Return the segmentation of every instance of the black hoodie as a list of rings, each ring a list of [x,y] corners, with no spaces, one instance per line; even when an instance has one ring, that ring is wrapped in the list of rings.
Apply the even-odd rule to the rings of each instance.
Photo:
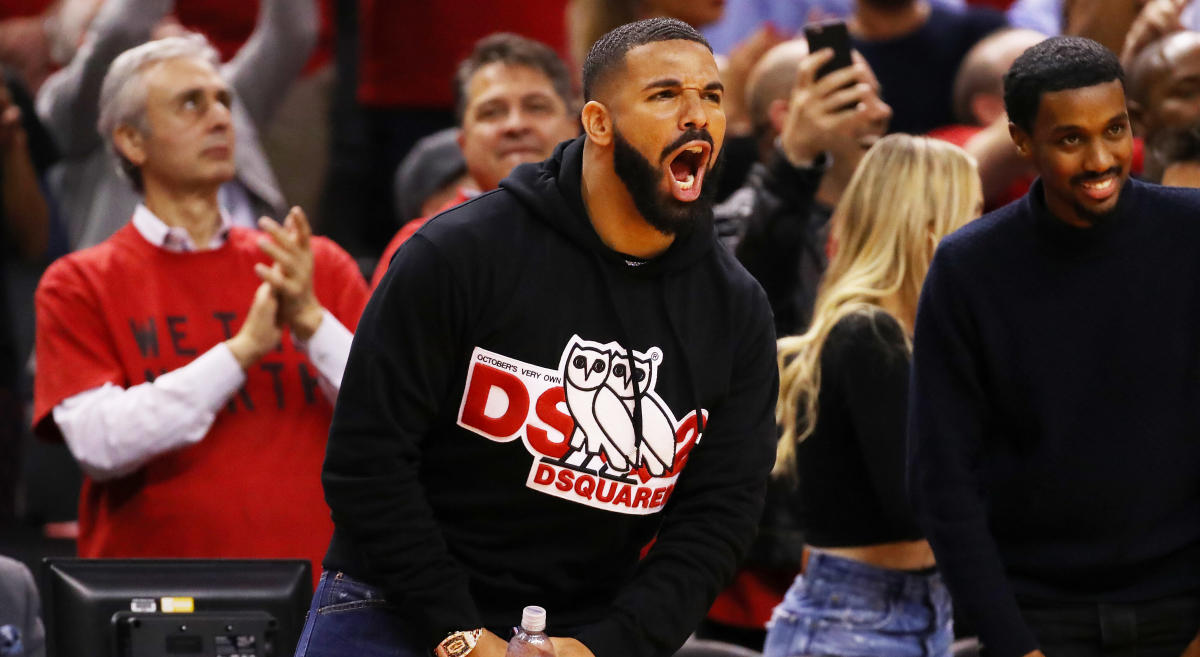
[[[402,246],[359,322],[331,429],[323,479],[336,530],[324,565],[381,587],[432,646],[450,631],[486,626],[505,639],[526,604],[546,606],[551,636],[575,636],[600,657],[671,655],[695,627],[733,572],[754,533],[774,452],[776,376],[773,324],[763,291],[703,225],[653,260],[637,261],[606,248],[590,225],[580,194],[583,138],[561,144],[547,162],[518,167],[500,188],[437,216]]]

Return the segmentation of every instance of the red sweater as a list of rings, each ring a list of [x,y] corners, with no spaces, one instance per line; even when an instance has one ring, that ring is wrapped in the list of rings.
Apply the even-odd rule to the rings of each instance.
[[[333,530],[319,479],[332,407],[318,387],[316,369],[285,330],[281,347],[247,369],[245,385],[218,415],[207,435],[198,444],[157,456],[133,474],[103,483],[84,478],[79,511],[79,556],[87,557],[306,558],[313,562],[316,574]],[[62,400],[107,383],[129,388],[184,365],[239,330],[259,281],[252,265],[269,260],[255,245],[261,233],[234,227],[225,246],[209,251],[178,253],[154,247],[129,223],[104,243],[60,258],[45,273],[36,293],[38,371],[35,383],[35,427],[44,438],[59,436],[50,412]],[[313,238],[315,292],[320,302],[349,329],[354,330],[368,294],[353,260],[329,240]]]
[[[389,266],[392,258],[401,245],[432,217],[472,198],[460,188],[458,194],[431,215],[414,219],[403,225],[388,243],[371,277],[370,287],[372,291],[378,286]]]

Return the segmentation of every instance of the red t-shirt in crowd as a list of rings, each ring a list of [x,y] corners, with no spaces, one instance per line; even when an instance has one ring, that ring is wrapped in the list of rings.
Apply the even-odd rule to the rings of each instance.
[[[247,369],[245,384],[217,416],[207,435],[197,444],[156,456],[134,473],[103,483],[84,478],[80,504],[78,552],[83,557],[303,558],[311,560],[317,575],[333,529],[319,479],[333,406],[319,388],[316,368],[285,330],[281,346]],[[59,438],[51,410],[65,399],[107,383],[129,388],[182,366],[239,330],[260,280],[253,271],[254,263],[270,261],[255,244],[262,233],[233,227],[226,244],[214,250],[178,254],[152,245],[129,223],[104,243],[60,258],[47,269],[35,294],[37,329],[34,423],[42,437]],[[366,284],[351,257],[327,239],[313,238],[314,286],[319,302],[352,331],[367,299]]]
[[[431,218],[442,212],[468,200],[472,197],[466,193],[460,188],[456,196],[441,207],[431,215],[414,219],[406,223],[394,236],[387,245],[373,273],[370,283],[370,290],[373,291],[378,286],[389,266],[393,256],[400,246]]]
[[[252,33],[257,23],[261,1],[231,0],[177,0],[174,12],[181,24],[188,28],[205,34],[220,54],[222,61],[228,61],[235,55]],[[318,42],[304,70],[306,74],[321,67],[332,59],[334,39],[334,0],[320,0],[319,5],[321,24]]]
[[[39,15],[56,0],[4,0],[4,2],[0,2],[0,20],[11,18],[31,16]]]
[[[447,109],[454,104],[453,79],[458,62],[469,54],[478,39],[496,32],[510,32],[541,41],[565,57],[565,0],[496,0],[468,4],[438,0],[414,2],[391,0],[359,0],[360,50],[358,100],[366,106]]]

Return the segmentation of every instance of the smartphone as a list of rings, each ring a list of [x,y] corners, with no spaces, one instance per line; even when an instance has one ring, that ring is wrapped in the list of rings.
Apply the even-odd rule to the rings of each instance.
[[[850,40],[846,24],[842,21],[825,21],[827,22],[811,23],[804,26],[803,30],[808,44],[809,52],[814,53],[824,48],[831,48],[833,52],[833,58],[819,69],[816,74],[817,80],[832,72],[852,65]]]

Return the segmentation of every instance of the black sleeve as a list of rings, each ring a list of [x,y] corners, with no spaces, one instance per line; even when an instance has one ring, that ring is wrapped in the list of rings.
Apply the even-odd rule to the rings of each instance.
[[[988,651],[997,657],[1018,657],[1037,649],[1037,641],[1020,614],[997,547],[989,529],[987,509],[981,492],[978,472],[989,408],[981,381],[974,319],[969,312],[969,298],[942,247],[937,252],[922,291],[916,322],[910,403],[908,460],[910,497],[919,523],[933,547],[938,564],[955,603],[974,622]]]
[[[842,391],[860,451],[868,469],[873,490],[889,527],[910,535],[916,533],[914,517],[907,500],[905,481],[906,430],[909,372],[908,348],[902,327],[894,318],[882,311],[870,315],[858,314],[845,318],[835,326],[826,345],[834,350],[827,362],[836,369],[828,373]]]
[[[777,148],[770,163],[751,176],[749,184],[752,191],[752,201],[744,218],[744,234],[735,250],[738,260],[760,283],[774,312],[777,332],[781,335],[794,333],[801,330],[799,317],[807,315],[808,309],[794,308],[797,290],[801,283],[798,263],[805,248],[823,249],[823,245],[811,244],[809,221],[817,189],[824,174],[824,157],[810,168],[795,168]]]
[[[420,233],[407,240],[363,312],[354,337],[331,426],[322,481],[335,526],[350,537],[365,556],[368,569],[379,577],[378,583],[402,608],[405,616],[426,632],[430,647],[452,630],[483,626],[481,616],[469,594],[467,573],[450,555],[418,476],[422,444],[434,425],[448,389],[465,322],[464,294],[447,262]]]
[[[20,108],[22,126],[27,136],[29,153],[35,169],[39,176],[44,176],[46,172],[58,159],[58,153],[53,141],[38,117],[32,96],[21,82],[14,77],[6,76],[6,82],[14,103]]]
[[[752,539],[762,508],[768,475],[774,459],[775,430],[774,409],[778,386],[775,339],[765,301],[758,290],[757,310],[734,335],[746,336],[737,351],[729,393],[710,411],[706,428],[691,454],[670,499],[656,541],[639,566],[636,574],[613,601],[610,614],[601,622],[584,628],[576,637],[598,657],[651,657],[673,654],[703,618],[718,593],[728,584]]]

